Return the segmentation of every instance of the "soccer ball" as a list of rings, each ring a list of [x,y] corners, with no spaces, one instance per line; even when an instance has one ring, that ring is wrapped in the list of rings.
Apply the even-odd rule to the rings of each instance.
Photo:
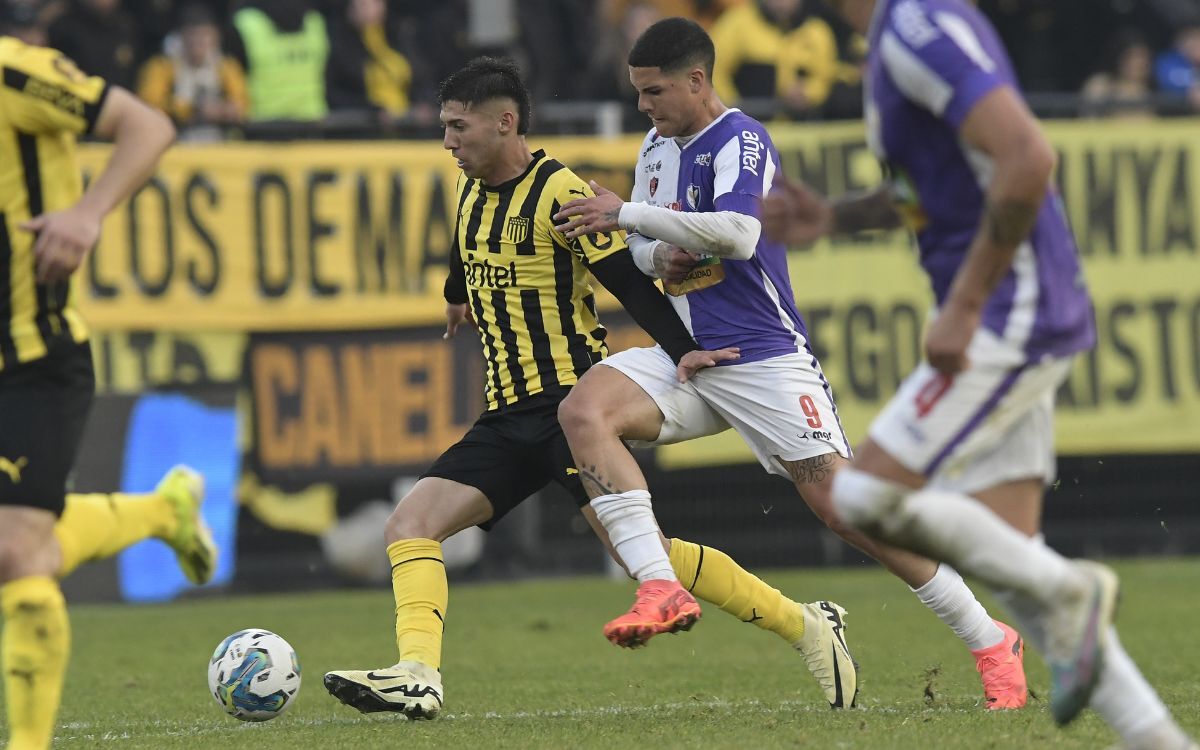
[[[208,683],[210,692],[222,709],[235,718],[245,721],[266,721],[279,715],[293,702],[301,684],[301,670],[294,650],[283,638],[270,631],[259,629],[246,629],[234,633],[223,640],[214,651],[208,669]]]

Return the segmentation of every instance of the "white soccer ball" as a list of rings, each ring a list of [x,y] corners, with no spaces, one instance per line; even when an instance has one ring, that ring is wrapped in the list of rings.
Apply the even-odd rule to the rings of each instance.
[[[208,670],[208,684],[210,692],[222,709],[235,718],[245,721],[266,721],[279,715],[293,702],[301,684],[301,670],[294,650],[283,638],[270,631],[259,629],[246,629],[234,633],[223,640],[213,653]]]

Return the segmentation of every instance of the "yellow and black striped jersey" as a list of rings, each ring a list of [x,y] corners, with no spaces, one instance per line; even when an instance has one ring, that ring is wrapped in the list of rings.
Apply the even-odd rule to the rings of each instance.
[[[34,236],[19,226],[31,217],[68,208],[82,195],[82,178],[75,154],[76,136],[89,131],[95,122],[108,87],[103,79],[83,75],[69,59],[53,49],[29,46],[11,37],[0,37],[0,252],[0,369],[46,356],[48,348],[60,342],[87,340],[87,328],[69,300],[69,283],[39,284],[35,280]]]
[[[529,396],[574,384],[590,366],[606,355],[605,330],[598,321],[587,266],[626,248],[623,233],[597,234],[570,241],[554,230],[553,216],[566,201],[594,195],[587,183],[539,149],[524,174],[498,186],[487,186],[477,179],[460,179],[457,196],[458,214],[446,293],[447,301],[467,302],[479,329],[486,362],[486,398],[488,411],[509,405]]]

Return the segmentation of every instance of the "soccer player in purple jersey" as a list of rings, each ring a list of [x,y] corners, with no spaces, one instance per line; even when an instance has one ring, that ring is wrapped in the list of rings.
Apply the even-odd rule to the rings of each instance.
[[[795,305],[787,267],[785,245],[760,237],[760,204],[774,181],[780,158],[762,124],[718,101],[709,79],[715,54],[710,39],[697,24],[675,17],[655,24],[638,40],[629,57],[631,79],[654,126],[641,146],[631,203],[607,193],[565,204],[556,218],[568,236],[624,228],[632,251],[645,274],[662,277],[675,309],[704,348],[739,347],[740,357],[698,374],[688,383],[678,383],[662,348],[633,349],[609,357],[590,371],[561,405],[559,415],[595,511],[630,572],[641,583],[633,610],[605,626],[606,635],[619,645],[638,645],[657,632],[653,621],[669,617],[655,603],[681,589],[672,571],[695,569],[696,574],[680,576],[694,594],[719,577],[731,561],[689,543],[662,539],[655,523],[646,479],[621,442],[657,445],[679,442],[733,428],[742,436],[767,471],[789,479],[813,511],[836,532],[877,559],[908,584],[975,654],[989,709],[1024,706],[1027,695],[1019,634],[991,618],[952,568],[875,541],[837,522],[830,499],[833,476],[851,455],[829,387],[808,343],[805,325]],[[840,608],[821,602],[804,607],[805,636],[794,640],[832,703],[855,675],[842,641]],[[832,619],[839,650],[819,639]],[[743,620],[751,621],[756,613],[747,599]],[[718,602],[724,598],[708,590],[704,598]]]
[[[842,520],[877,539],[947,562],[991,585],[1046,657],[1053,672],[1052,714],[1063,725],[1091,704],[1132,748],[1195,748],[1123,650],[1112,626],[1118,580],[1108,568],[1092,562],[1067,560],[1045,546],[1039,534],[1043,486],[1055,476],[1052,415],[1055,392],[1077,354],[1095,344],[1093,314],[1074,243],[1051,178],[1056,156],[1021,97],[1009,60],[993,28],[972,5],[961,0],[841,0],[833,4],[859,32],[868,35],[869,54],[865,84],[867,143],[885,166],[886,184],[871,192],[828,201],[797,184],[780,183],[766,200],[763,217],[768,236],[800,245],[821,236],[898,225],[902,217],[915,236],[938,306],[926,337],[925,357],[873,423],[850,468],[838,473],[833,484],[833,503]]]

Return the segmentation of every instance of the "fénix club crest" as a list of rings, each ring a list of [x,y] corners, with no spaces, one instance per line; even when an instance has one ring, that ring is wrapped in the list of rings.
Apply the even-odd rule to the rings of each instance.
[[[507,221],[505,231],[506,239],[513,244],[518,244],[524,241],[528,236],[530,220],[526,217],[520,216],[510,216]]]
[[[654,196],[657,190],[659,183],[659,178],[656,176],[650,178],[649,185],[649,194],[652,198]]]

